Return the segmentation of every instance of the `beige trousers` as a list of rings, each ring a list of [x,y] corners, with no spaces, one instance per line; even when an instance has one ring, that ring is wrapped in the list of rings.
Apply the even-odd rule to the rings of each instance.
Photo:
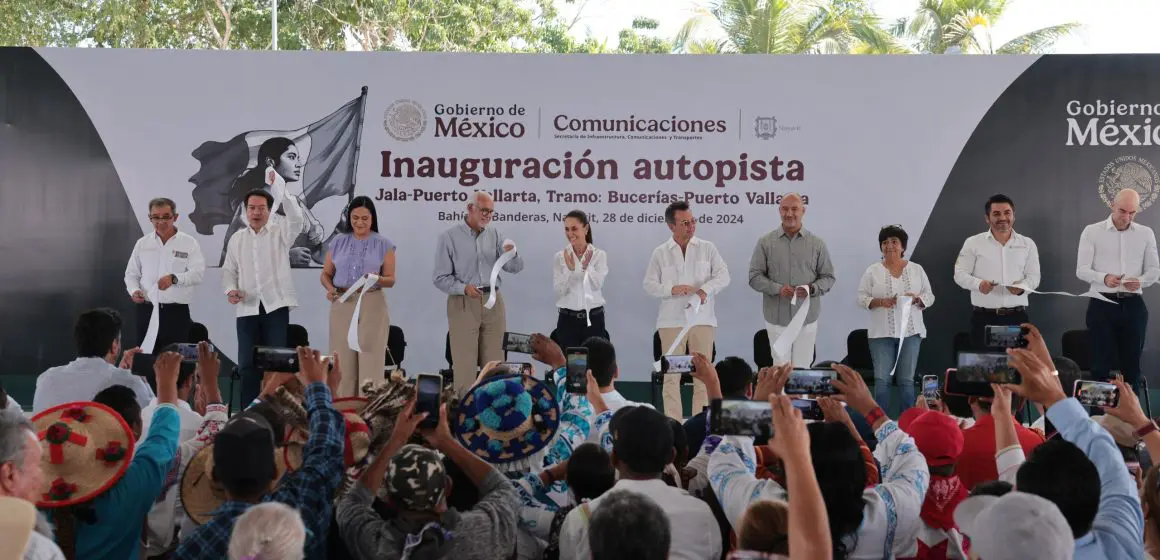
[[[385,360],[390,321],[385,294],[381,291],[366,293],[363,297],[358,328],[358,343],[363,352],[356,352],[348,347],[347,334],[358,298],[357,294],[351,296],[346,302],[332,301],[330,313],[330,351],[337,354],[342,372],[337,398],[362,395],[362,385],[368,381],[381,382],[384,378]]]
[[[685,338],[674,351],[674,355],[678,355],[695,352],[702,353],[711,360],[714,340],[714,327],[703,325],[691,327]],[[680,388],[680,375],[665,375],[662,390],[662,396],[665,415],[678,420],[684,419]],[[706,389],[703,383],[698,380],[693,381],[692,415],[699,413],[703,407],[708,406],[708,399]],[[666,352],[680,333],[681,328],[659,328],[658,332],[661,343],[661,351]]]
[[[505,303],[502,295],[497,293],[496,305],[491,309],[484,308],[487,296],[478,299],[459,295],[448,296],[447,311],[455,391],[460,395],[464,394],[472,385],[477,377],[478,369],[490,361],[500,361],[504,360],[503,341],[506,325]]]

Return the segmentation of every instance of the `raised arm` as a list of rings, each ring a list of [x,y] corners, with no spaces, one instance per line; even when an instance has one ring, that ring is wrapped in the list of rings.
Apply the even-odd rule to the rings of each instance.
[[[303,232],[303,228],[306,222],[305,209],[301,207],[296,197],[287,195],[283,199],[282,206],[285,212],[285,222],[279,232],[282,243],[289,249],[294,243],[298,236]]]

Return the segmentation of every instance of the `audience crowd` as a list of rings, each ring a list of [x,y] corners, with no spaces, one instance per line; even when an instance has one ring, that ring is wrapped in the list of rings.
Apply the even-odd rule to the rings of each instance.
[[[993,398],[919,397],[898,419],[888,418],[860,373],[835,362],[837,397],[817,397],[824,419],[807,421],[784,391],[792,365],[755,371],[740,357],[711,361],[696,353],[694,375],[710,398],[769,402],[771,438],[715,434],[707,408],[681,423],[616,391],[617,350],[604,338],[589,338],[586,393],[568,393],[564,351],[539,333],[531,337],[532,358],[547,366],[543,376],[518,374],[488,363],[465,393],[445,390],[437,413],[417,406],[414,383],[399,371],[365,389],[365,397],[333,399],[343,375],[341,365],[305,345],[298,347],[298,372],[266,372],[260,398],[232,415],[219,388],[220,359],[202,337],[196,361],[184,360],[172,344],[151,356],[121,349],[121,321],[111,309],[85,312],[75,326],[76,360],[39,376],[30,417],[3,393],[0,404],[0,559],[414,559],[803,559],[1128,559],[1160,557],[1160,469],[1149,458],[1160,453],[1160,434],[1130,386],[1117,379],[1121,397],[1115,407],[1089,411],[1067,393],[1082,374],[1072,361],[1051,357],[1036,327],[1027,324],[1027,347],[1007,351],[1022,383],[992,386]],[[135,375],[134,360],[152,360],[148,378]]]

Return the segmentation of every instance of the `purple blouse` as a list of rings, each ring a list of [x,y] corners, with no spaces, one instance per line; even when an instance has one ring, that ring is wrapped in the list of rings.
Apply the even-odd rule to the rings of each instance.
[[[375,274],[381,274],[384,258],[388,252],[395,249],[395,245],[381,234],[372,232],[368,238],[363,240],[358,239],[351,233],[338,235],[331,241],[330,248],[332,262],[335,266],[335,273],[332,284],[339,288],[348,288],[356,282],[359,278],[368,273]]]

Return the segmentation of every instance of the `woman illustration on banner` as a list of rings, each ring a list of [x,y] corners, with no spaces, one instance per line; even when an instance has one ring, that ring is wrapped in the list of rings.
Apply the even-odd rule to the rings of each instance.
[[[927,335],[921,312],[935,303],[928,278],[922,266],[904,259],[908,235],[898,224],[881,227],[878,239],[883,259],[867,268],[860,282],[858,293],[859,305],[871,311],[871,322],[868,331],[869,345],[874,371],[874,396],[879,406],[885,411],[889,411],[891,376],[892,371],[901,393],[900,413],[910,407],[915,401],[914,377],[921,341]],[[902,318],[898,296],[911,298],[912,305],[906,325],[900,325]],[[900,328],[905,330],[900,336]]]
[[[339,234],[332,239],[329,245],[320,279],[331,305],[330,318],[330,351],[338,355],[343,374],[339,386],[339,397],[361,396],[363,385],[368,381],[378,382],[384,380],[384,369],[390,321],[386,299],[381,289],[392,287],[395,282],[395,245],[380,233],[375,206],[368,196],[358,196],[353,199],[344,211]],[[369,275],[378,276],[362,297],[357,329],[358,353],[348,346],[348,333],[359,299],[359,293],[353,293],[344,301],[339,301],[345,292],[350,289],[363,277],[369,280]]]
[[[562,348],[581,346],[588,337],[595,336],[610,338],[605,328],[604,299],[602,295],[602,287],[608,270],[606,253],[592,244],[592,233],[587,215],[579,210],[574,210],[565,215],[564,230],[568,245],[554,256],[553,275],[553,285],[557,297],[558,317],[555,340]]]
[[[282,196],[294,197],[304,211],[306,219],[303,224],[303,228],[290,251],[290,263],[293,268],[306,268],[323,261],[326,230],[307,205],[301,189],[301,180],[305,163],[294,142],[284,137],[274,137],[263,142],[259,148],[256,165],[243,173],[234,183],[230,191],[231,206],[235,208],[235,216],[228,229],[222,251],[222,262],[224,262],[225,250],[229,240],[235,232],[246,227],[243,198],[247,192],[256,189],[269,189],[275,198],[275,205],[279,204]],[[277,213],[285,215],[280,208]]]

